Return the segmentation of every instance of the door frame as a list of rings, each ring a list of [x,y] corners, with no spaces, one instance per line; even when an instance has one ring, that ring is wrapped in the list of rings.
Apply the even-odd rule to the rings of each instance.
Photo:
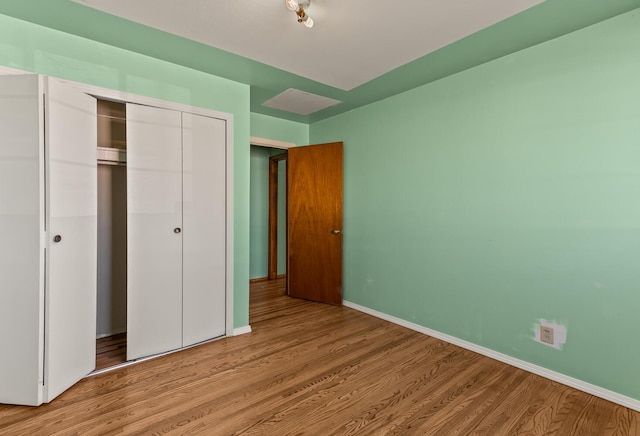
[[[277,263],[278,253],[277,233],[278,225],[278,195],[279,161],[287,159],[287,152],[279,155],[269,157],[269,204],[268,209],[269,219],[268,242],[268,279],[272,280],[277,278],[278,261]],[[286,191],[286,183],[285,185],[285,193]],[[285,252],[286,250],[286,242],[285,244]],[[286,224],[286,216],[285,221]]]
[[[277,192],[278,170],[278,161],[287,158],[287,153],[269,157],[269,175],[268,212],[269,216],[268,233],[268,258],[267,279],[271,280],[277,278]],[[294,143],[252,136],[250,138],[250,145],[271,148],[287,150],[298,146]]]
[[[250,145],[260,146],[270,148],[287,149],[292,148],[298,146],[293,143],[276,140],[252,136],[250,138]]]
[[[233,314],[234,280],[234,249],[233,245],[234,223],[234,210],[233,197],[234,191],[233,180],[234,176],[233,171],[233,114],[183,104],[121,91],[69,80],[56,78],[60,81],[81,91],[97,98],[152,106],[220,119],[226,121],[226,144],[225,148],[226,160],[226,239],[225,243],[226,247],[225,320],[225,336],[229,337],[238,334],[246,333],[247,327],[240,327],[234,331]],[[0,75],[25,74],[38,74],[33,72],[0,66]]]

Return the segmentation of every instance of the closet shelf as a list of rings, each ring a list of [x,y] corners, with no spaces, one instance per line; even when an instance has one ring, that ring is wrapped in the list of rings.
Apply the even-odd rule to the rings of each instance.
[[[115,116],[111,115],[98,114],[96,115],[100,118],[107,119],[113,122],[121,124],[126,124],[126,118],[122,115]]]
[[[98,162],[102,163],[115,164],[126,164],[126,150],[118,148],[97,147],[97,158]]]

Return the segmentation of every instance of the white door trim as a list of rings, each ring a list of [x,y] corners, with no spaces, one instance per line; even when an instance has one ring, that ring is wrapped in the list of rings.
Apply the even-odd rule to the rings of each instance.
[[[296,146],[296,144],[282,141],[263,138],[251,136],[250,139],[250,144],[253,145],[267,147],[271,148],[288,149]]]

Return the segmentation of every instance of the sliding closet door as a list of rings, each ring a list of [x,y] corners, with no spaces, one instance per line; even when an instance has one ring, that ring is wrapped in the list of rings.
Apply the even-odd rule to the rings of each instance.
[[[183,347],[225,334],[225,278],[226,210],[225,206],[226,196],[226,121],[192,114],[183,113],[183,158],[184,240],[183,263],[184,272],[183,291]]]
[[[44,360],[45,402],[50,401],[95,368],[96,307],[97,207],[97,178],[96,143],[97,133],[96,100],[53,79],[47,79],[45,156],[47,179],[47,198],[46,209],[48,217],[45,308],[45,356]]]
[[[127,104],[127,154],[128,268],[127,359],[130,360],[179,348],[182,346],[182,134],[180,112],[146,106]]]

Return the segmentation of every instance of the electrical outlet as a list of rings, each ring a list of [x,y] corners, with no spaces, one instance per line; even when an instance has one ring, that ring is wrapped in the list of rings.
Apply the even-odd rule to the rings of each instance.
[[[540,325],[540,340],[545,343],[547,343],[553,345],[554,343],[554,329],[551,327],[542,325],[541,327]]]

